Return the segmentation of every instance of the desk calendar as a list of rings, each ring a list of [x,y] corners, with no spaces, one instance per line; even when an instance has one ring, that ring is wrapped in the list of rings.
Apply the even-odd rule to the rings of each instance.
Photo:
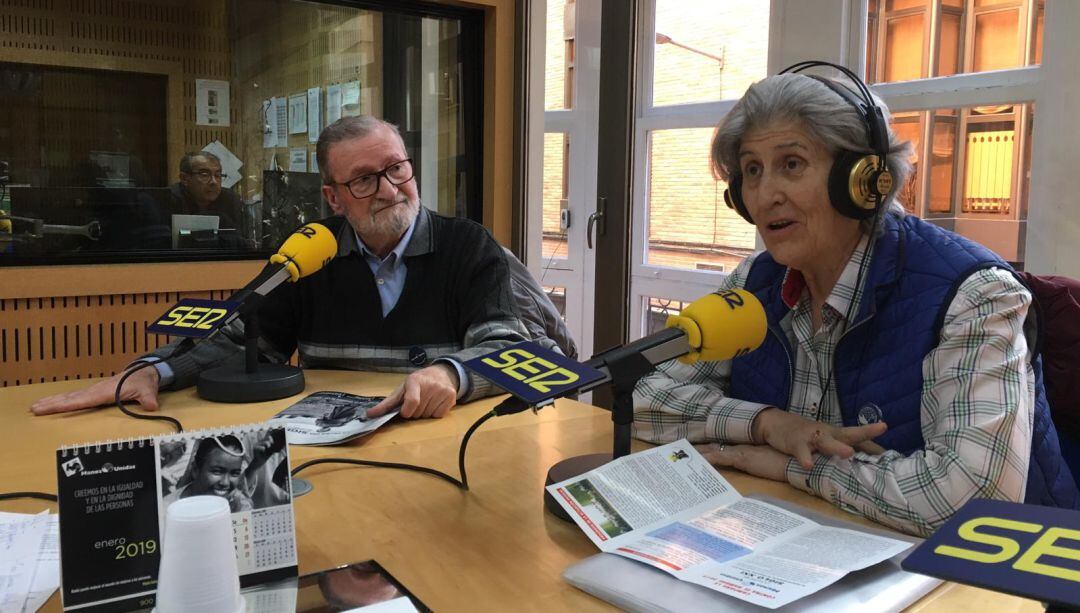
[[[60,448],[57,453],[61,551],[62,597],[65,610],[93,611],[131,611],[153,606],[166,508],[171,502],[191,496],[213,495],[225,498],[230,504],[241,586],[247,586],[297,576],[297,556],[287,448],[284,428],[267,425],[248,426]]]

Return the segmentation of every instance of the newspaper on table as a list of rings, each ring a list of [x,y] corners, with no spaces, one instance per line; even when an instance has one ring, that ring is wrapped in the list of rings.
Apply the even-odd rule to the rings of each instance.
[[[585,474],[547,487],[549,492],[602,551],[648,564],[679,578],[766,608],[777,608],[829,586],[848,573],[882,562],[910,547],[911,543],[859,531],[824,526],[774,505],[742,497],[685,439],[627,456]]]
[[[294,445],[331,445],[345,442],[372,432],[398,414],[397,409],[379,417],[368,418],[367,411],[383,400],[383,396],[360,396],[343,392],[321,391],[310,395],[280,412],[271,419],[271,423],[285,428],[288,443]]]
[[[42,607],[60,585],[59,550],[59,530],[58,515],[45,512],[35,515],[0,512],[0,613],[32,613]]]

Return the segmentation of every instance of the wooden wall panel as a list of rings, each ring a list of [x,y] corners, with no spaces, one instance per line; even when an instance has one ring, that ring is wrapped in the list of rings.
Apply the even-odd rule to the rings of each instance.
[[[167,341],[145,333],[147,323],[165,312],[167,308],[181,298],[223,298],[255,276],[264,264],[260,261],[237,261],[233,262],[208,262],[0,268],[0,387],[46,381],[87,378],[111,375],[135,358]]]
[[[146,333],[146,326],[181,298],[225,299],[233,290],[200,291],[41,298],[0,299],[0,387],[52,381],[110,376],[141,355],[172,339]]]
[[[232,149],[236,143],[235,116],[230,127],[195,126],[195,79],[230,80],[232,63],[229,46],[227,2],[217,0],[0,0],[0,60],[105,70],[119,70],[176,75],[177,83],[170,82],[170,98],[176,98],[169,106],[169,178],[175,180],[180,156],[185,151],[199,149],[216,139]]]

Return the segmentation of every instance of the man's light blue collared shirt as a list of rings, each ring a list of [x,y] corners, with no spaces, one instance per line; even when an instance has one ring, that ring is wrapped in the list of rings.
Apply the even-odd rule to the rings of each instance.
[[[397,303],[402,293],[406,279],[407,269],[403,256],[405,250],[411,240],[416,224],[415,218],[398,243],[385,258],[381,258],[372,251],[354,231],[354,235],[362,255],[372,272],[380,297],[383,317],[387,316]]]

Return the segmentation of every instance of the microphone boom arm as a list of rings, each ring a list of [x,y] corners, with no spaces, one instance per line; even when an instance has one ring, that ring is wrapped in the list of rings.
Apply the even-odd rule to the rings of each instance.
[[[651,367],[685,355],[689,352],[685,332],[676,328],[666,328],[660,332],[642,338],[627,344],[611,348],[593,356],[585,364],[604,373],[605,377],[582,388],[578,392],[587,392],[613,381],[611,364],[620,362],[632,355],[639,355],[647,361]]]

